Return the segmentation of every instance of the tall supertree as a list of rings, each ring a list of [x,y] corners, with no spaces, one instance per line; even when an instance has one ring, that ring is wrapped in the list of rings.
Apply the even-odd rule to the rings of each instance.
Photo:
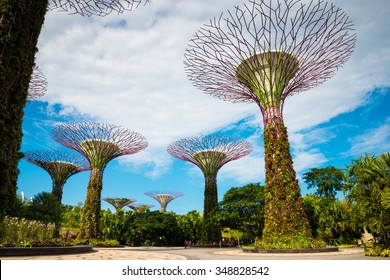
[[[89,170],[90,168],[89,162],[82,155],[78,154],[74,154],[62,151],[44,150],[37,151],[28,151],[24,153],[24,158],[25,160],[42,168],[48,172],[52,179],[53,184],[52,187],[52,194],[59,200],[57,201],[62,202],[63,188],[67,180],[73,175],[86,170]]]
[[[0,144],[0,214],[13,212],[13,206],[17,205],[16,200],[17,178],[19,173],[18,163],[21,156],[20,150],[22,139],[22,123],[25,105],[28,98],[30,80],[32,76],[38,40],[47,10],[64,10],[74,14],[93,16],[104,16],[112,12],[119,13],[134,9],[142,3],[146,4],[149,0],[0,0]]]
[[[159,202],[161,206],[161,211],[162,213],[166,213],[166,209],[168,204],[173,200],[184,195],[184,193],[179,193],[165,192],[161,192],[156,191],[152,192],[146,192],[145,195],[146,195],[153,198]]]
[[[78,123],[64,123],[56,125],[52,131],[52,136],[54,140],[63,145],[79,152],[86,157],[90,164],[91,168],[90,180],[89,180],[86,199],[84,205],[80,228],[81,237],[86,238],[99,238],[99,223],[101,204],[101,193],[103,185],[103,173],[106,166],[110,161],[120,156],[134,154],[146,148],[148,144],[146,139],[139,133],[115,125],[90,122],[82,122]]]
[[[112,205],[116,210],[121,209],[122,209],[126,206],[127,206],[132,203],[136,201],[136,200],[131,199],[127,198],[104,198],[101,200],[103,200]]]
[[[247,140],[236,140],[230,137],[217,135],[217,136],[190,137],[179,140],[169,145],[167,150],[170,155],[179,159],[193,163],[200,168],[204,176],[205,181],[204,198],[204,209],[203,216],[205,221],[208,221],[209,215],[218,205],[217,184],[217,176],[218,172],[222,166],[231,161],[236,160],[251,153],[253,149],[252,145]],[[203,241],[218,241],[220,232],[211,226],[203,230]]]
[[[353,25],[346,14],[334,5],[321,0],[315,0],[304,3],[298,0],[254,0],[229,12],[226,17],[221,16],[213,19],[197,31],[191,40],[185,52],[185,72],[195,87],[215,97],[234,102],[254,102],[259,106],[263,116],[266,178],[265,199],[265,221],[264,240],[270,242],[279,238],[294,238],[298,236],[310,236],[307,219],[302,207],[300,190],[293,167],[286,127],[283,118],[283,110],[284,102],[287,97],[312,88],[324,82],[333,76],[338,68],[342,66],[352,54],[356,41],[356,35],[353,29]]]
[[[142,212],[155,206],[156,205],[146,204],[140,204],[134,205],[136,204],[129,204],[131,205],[126,205],[130,208],[136,212],[140,213],[141,212]]]

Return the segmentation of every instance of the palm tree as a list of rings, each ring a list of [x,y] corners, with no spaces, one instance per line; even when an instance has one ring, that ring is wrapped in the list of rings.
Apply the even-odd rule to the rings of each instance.
[[[363,221],[368,228],[372,231],[374,235],[380,236],[386,247],[390,247],[390,233],[389,229],[390,225],[390,194],[390,153],[384,153],[378,156],[371,156],[367,154],[363,157],[359,157],[357,160],[353,161],[349,167],[347,172],[350,184],[349,190],[348,199],[358,203],[360,211]]]

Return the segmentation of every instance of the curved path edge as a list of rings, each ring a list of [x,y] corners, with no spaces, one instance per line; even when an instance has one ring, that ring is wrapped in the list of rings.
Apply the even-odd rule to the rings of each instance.
[[[0,248],[0,257],[13,256],[24,256],[47,255],[55,255],[72,254],[89,253],[93,251],[93,247],[88,245],[78,245],[76,246],[54,247],[30,247],[26,248],[22,247],[12,247]]]
[[[287,254],[314,253],[322,253],[335,252],[339,251],[339,247],[326,247],[324,248],[312,248],[292,249],[254,249],[246,248],[242,249],[243,252],[248,253],[269,254],[267,253],[276,254]]]

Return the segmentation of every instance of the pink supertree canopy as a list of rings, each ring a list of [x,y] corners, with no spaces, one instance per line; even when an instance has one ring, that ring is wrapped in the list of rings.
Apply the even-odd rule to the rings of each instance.
[[[105,16],[113,12],[120,14],[126,11],[131,11],[137,8],[142,2],[145,4],[149,2],[149,0],[49,0],[49,10],[60,10],[74,14],[79,14],[83,16],[90,16],[94,15],[99,16]]]

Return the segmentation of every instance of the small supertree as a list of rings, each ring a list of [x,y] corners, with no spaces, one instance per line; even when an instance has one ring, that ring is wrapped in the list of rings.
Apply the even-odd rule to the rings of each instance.
[[[127,206],[132,203],[136,201],[136,200],[125,198],[105,198],[101,199],[112,205],[116,210],[121,209],[122,209],[126,206]]]
[[[24,153],[24,159],[27,161],[40,167],[48,172],[52,179],[53,184],[52,187],[52,193],[57,199],[60,203],[62,200],[63,188],[67,180],[73,175],[86,170],[90,170],[89,162],[82,155],[78,154],[74,154],[63,151],[45,150],[40,150],[38,151],[28,151]]]
[[[28,92],[27,101],[33,101],[43,96],[44,96],[45,93],[47,89],[47,81],[45,76],[42,71],[38,66],[34,66],[29,85]]]
[[[138,212],[139,213],[151,208],[155,206],[156,205],[146,204],[139,204],[135,205],[126,205],[130,208],[136,212]]]
[[[217,184],[217,176],[218,172],[222,166],[231,161],[236,160],[251,153],[253,149],[252,145],[247,140],[236,140],[230,137],[216,135],[218,136],[190,137],[179,140],[169,145],[167,150],[170,155],[179,159],[193,163],[200,168],[204,176],[205,181],[204,198],[204,205],[203,218],[207,221],[210,212],[214,210],[218,205]],[[205,229],[203,234],[203,241],[215,241],[219,239],[219,231],[211,228],[212,229]]]
[[[120,156],[133,154],[138,152],[147,147],[147,141],[141,134],[115,125],[90,122],[82,122],[80,123],[64,123],[56,125],[52,131],[52,136],[54,140],[63,145],[79,152],[87,158],[91,167],[90,181],[89,179],[86,199],[84,204],[80,227],[80,236],[84,238],[99,238],[99,224],[101,204],[101,193],[103,185],[103,172],[107,164],[112,160]]]
[[[161,192],[156,191],[152,192],[146,192],[145,195],[146,195],[153,198],[159,202],[161,206],[161,211],[162,213],[166,213],[166,209],[168,204],[173,200],[184,195],[184,193],[179,193],[165,192]]]
[[[264,240],[272,241],[280,237],[290,239],[302,235],[310,237],[307,219],[301,204],[300,188],[297,181],[289,148],[287,133],[282,114],[284,102],[287,97],[319,85],[333,76],[336,70],[344,64],[352,54],[356,41],[356,35],[353,31],[353,26],[347,15],[337,7],[322,0],[314,0],[306,4],[298,0],[253,0],[241,7],[237,7],[225,17],[221,16],[213,19],[195,34],[185,52],[185,69],[186,73],[195,86],[205,92],[221,99],[236,102],[254,102],[259,106],[263,116],[266,178],[265,199],[265,221]]]
[[[138,7],[142,2],[145,4],[149,2],[148,0],[142,1],[143,0],[49,0],[49,9],[52,10],[56,9],[61,10],[75,14],[79,14],[85,16],[90,16],[94,15],[101,16],[105,16],[113,12],[120,14],[126,11],[131,11]]]

